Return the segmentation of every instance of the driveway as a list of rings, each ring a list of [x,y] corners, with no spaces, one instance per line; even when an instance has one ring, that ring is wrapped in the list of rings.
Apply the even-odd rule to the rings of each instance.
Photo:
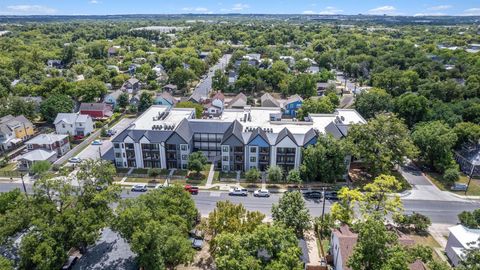
[[[417,200],[440,201],[465,201],[465,200],[455,196],[451,193],[447,191],[443,191],[438,188],[424,175],[422,171],[411,162],[408,162],[405,166],[401,167],[400,172],[405,179],[409,182],[412,187],[410,194],[402,198],[405,200]]]
[[[102,145],[91,145],[87,146],[84,150],[76,156],[84,160],[87,159],[98,159],[100,158],[100,154],[104,154],[107,151],[112,147],[112,143],[111,141],[114,137],[114,136],[106,140],[100,140],[102,141]],[[133,118],[124,118],[118,122],[112,129],[118,130],[117,131],[117,135],[129,126],[135,119]]]

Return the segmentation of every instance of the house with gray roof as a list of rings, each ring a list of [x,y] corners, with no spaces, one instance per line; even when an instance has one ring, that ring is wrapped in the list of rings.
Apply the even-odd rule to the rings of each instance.
[[[58,157],[62,156],[70,150],[70,143],[67,135],[50,133],[51,134],[40,134],[26,142],[27,148],[30,152],[37,149],[42,149],[44,150],[57,152],[56,153]]]
[[[92,118],[88,115],[73,113],[58,113],[56,118],[53,123],[55,126],[57,134],[63,134],[73,136],[87,136],[94,131],[94,124]]]
[[[238,93],[234,98],[229,101],[227,106],[226,107],[226,108],[231,109],[243,109],[246,105],[247,107],[247,100],[248,100],[246,95],[242,93]]]
[[[281,106],[281,104],[272,96],[268,93],[265,93],[265,94],[261,96],[261,107],[271,107],[280,108]]]
[[[17,116],[7,115],[0,118],[0,138],[1,150],[5,151],[26,140],[33,136],[34,132],[34,127],[31,121],[28,120],[25,116],[21,115]]]
[[[254,168],[264,171],[270,166],[277,165],[288,171],[299,167],[302,159],[302,149],[315,144],[319,136],[330,134],[340,139],[347,135],[349,125],[367,123],[355,110],[345,109],[337,109],[333,114],[310,114],[305,121],[282,119],[282,112],[281,108],[258,107],[254,108],[247,107],[240,109],[224,109],[219,116],[209,119],[195,119],[195,110],[191,108],[172,108],[168,106],[153,105],[133,122],[130,126],[113,139],[113,153],[110,157],[117,167],[128,168],[170,168],[184,169],[187,165],[188,155],[199,150],[218,168],[224,171],[244,171]]]
[[[115,90],[117,91],[112,91],[107,94],[104,99],[104,102],[109,105],[113,108],[115,108],[117,104],[117,101],[120,95],[124,93],[122,90]]]

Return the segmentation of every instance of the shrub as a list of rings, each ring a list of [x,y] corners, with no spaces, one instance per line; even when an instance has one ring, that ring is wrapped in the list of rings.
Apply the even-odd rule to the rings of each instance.
[[[273,166],[269,167],[269,168],[267,172],[268,174],[268,180],[272,182],[279,182],[281,181],[283,177],[283,173],[282,168],[281,168],[278,166]]]
[[[457,169],[458,168],[449,168],[444,172],[443,177],[444,181],[451,185],[452,184],[454,184],[457,180],[458,182],[459,177],[459,173]]]
[[[253,182],[258,181],[260,178],[260,173],[257,168],[252,168],[246,172],[245,175],[247,181],[252,183]]]

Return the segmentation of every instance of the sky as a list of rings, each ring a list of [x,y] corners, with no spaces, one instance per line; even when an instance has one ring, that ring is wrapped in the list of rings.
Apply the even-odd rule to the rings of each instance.
[[[100,15],[123,14],[182,14],[186,13],[209,14],[235,13],[258,14],[348,14],[401,15],[417,16],[422,15],[480,15],[480,0],[232,0],[97,0],[0,0],[0,15]]]

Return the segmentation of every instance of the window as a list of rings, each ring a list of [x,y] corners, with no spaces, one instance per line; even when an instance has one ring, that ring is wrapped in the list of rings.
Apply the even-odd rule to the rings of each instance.
[[[120,148],[120,145],[118,143],[114,143],[114,148]]]
[[[182,155],[181,158],[183,160],[187,160],[187,155]]]
[[[187,151],[188,148],[186,147],[189,145],[184,144],[182,144],[180,145],[181,151]]]
[[[250,157],[250,162],[255,163],[256,161],[256,157]]]
[[[222,148],[222,152],[228,153],[229,151],[229,146],[223,146]]]
[[[119,153],[115,153],[115,157],[117,158],[121,158],[121,154]]]
[[[255,147],[250,147],[250,152],[252,153],[256,153],[257,152],[257,148]]]
[[[187,169],[187,164],[182,164],[182,169]]]
[[[79,126],[82,126],[82,123],[79,123]]]
[[[65,124],[62,124],[62,128],[65,128]]]
[[[229,157],[227,156],[223,156],[222,160],[225,161],[229,161]]]
[[[228,171],[229,170],[229,166],[223,166],[223,171]]]

